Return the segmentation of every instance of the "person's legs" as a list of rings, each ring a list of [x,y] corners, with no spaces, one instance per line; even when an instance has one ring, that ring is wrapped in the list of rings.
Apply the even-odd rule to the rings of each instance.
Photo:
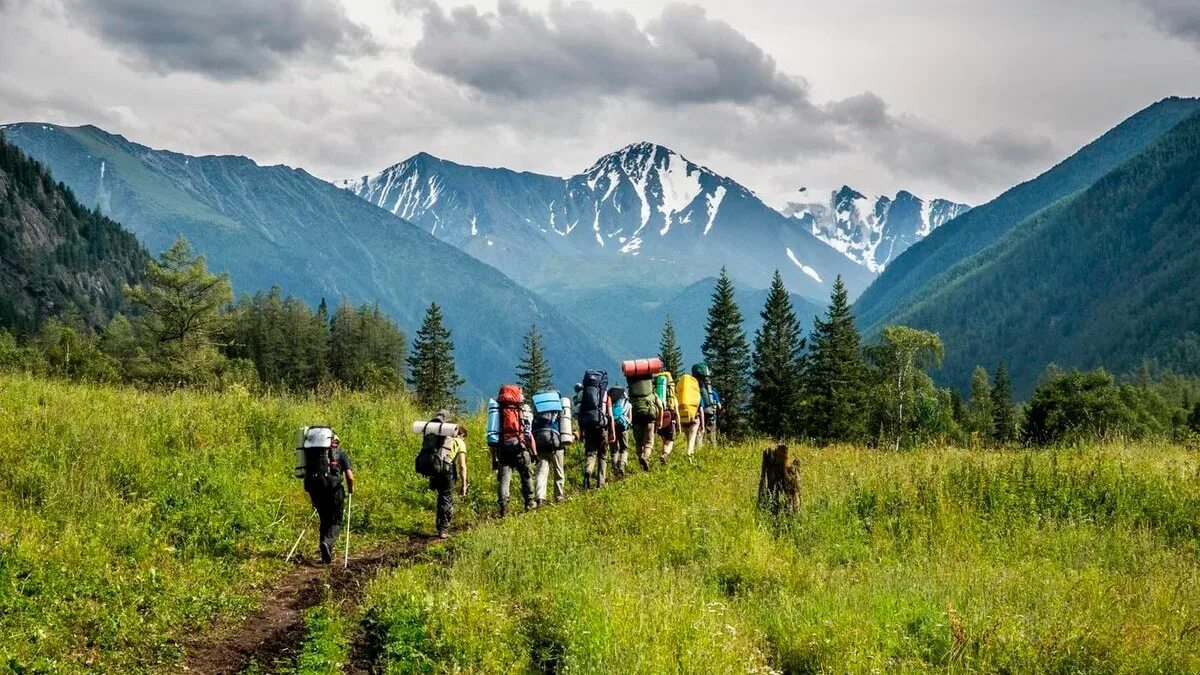
[[[331,563],[343,516],[344,492],[340,489],[321,496],[319,500],[318,513],[320,521],[320,533],[319,550],[323,562]]]
[[[650,458],[653,452],[654,434],[653,422],[635,422],[634,427],[634,436],[638,449],[638,458],[643,470],[650,471]]]
[[[554,474],[554,494],[556,501],[560,501],[565,498],[565,450],[560,449],[553,453],[553,458],[551,463]]]
[[[497,470],[498,505],[501,518],[506,514],[507,506],[510,496],[510,486],[512,467],[505,462],[501,461]]]
[[[552,456],[548,454],[539,454],[536,464],[537,465],[535,487],[537,501],[541,503],[546,500],[547,492],[547,485],[552,462]],[[559,470],[559,467],[555,467],[556,475]]]
[[[699,437],[699,422],[694,420],[690,423],[683,426],[683,431],[686,439],[687,455],[690,458],[694,456],[698,435]]]
[[[591,429],[584,431],[585,468],[584,483],[585,488],[599,487],[598,476],[597,476],[600,448],[602,444],[602,431]]]
[[[520,477],[521,483],[521,489],[526,511],[536,509],[537,505],[535,497],[535,493],[533,471],[533,459],[531,454],[527,451],[520,454],[517,458],[515,468]]]
[[[453,477],[438,477],[430,480],[437,492],[436,524],[438,536],[449,534],[454,508],[454,497],[453,493],[454,483]]]
[[[668,426],[658,432],[663,441],[663,445],[660,459],[663,464],[666,464],[672,451],[676,433],[675,421],[672,419],[668,424]]]
[[[616,437],[616,441],[613,445],[613,466],[617,477],[622,477],[625,475],[628,461],[628,437],[626,431],[618,430]]]

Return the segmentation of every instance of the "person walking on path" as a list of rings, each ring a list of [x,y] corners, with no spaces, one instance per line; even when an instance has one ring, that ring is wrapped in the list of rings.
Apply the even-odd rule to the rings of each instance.
[[[340,446],[340,438],[325,426],[307,430],[305,444],[308,455],[305,466],[304,487],[319,518],[318,550],[322,564],[332,564],[334,548],[343,522],[343,512],[346,496],[354,490],[354,477],[348,455]]]
[[[602,370],[590,370],[585,373],[583,378],[578,422],[584,445],[585,459],[584,488],[599,488],[604,486],[607,480],[608,444],[614,439],[611,404],[608,398],[607,372]]]
[[[457,425],[456,435],[438,438],[435,442],[441,445],[448,445],[448,453],[449,465],[445,471],[437,472],[429,478],[429,487],[436,492],[436,529],[438,538],[448,539],[454,510],[454,489],[457,481],[461,497],[465,498],[468,493],[469,482],[466,457],[467,453],[467,432],[465,426]],[[431,419],[430,423],[450,423],[450,414],[448,410],[441,410]]]
[[[656,375],[656,394],[662,403],[663,407],[663,413],[657,433],[663,442],[660,460],[662,464],[666,464],[672,452],[674,442],[680,430],[679,414],[675,383],[669,370]]]
[[[527,416],[524,395],[519,385],[503,385],[497,397],[500,410],[499,429],[499,444],[493,449],[492,460],[493,467],[497,472],[497,484],[498,508],[501,518],[506,515],[511,492],[511,479],[514,471],[519,475],[522,495],[527,512],[536,508],[533,468],[536,450],[529,423],[531,415]]]
[[[617,478],[623,477],[626,473],[628,464],[628,433],[632,424],[629,399],[624,388],[613,387],[608,390],[608,396],[612,410],[613,428],[614,435],[611,450],[613,466]]]
[[[549,390],[533,395],[533,413],[532,432],[537,451],[535,489],[537,501],[539,507],[546,502],[550,476],[553,472],[554,498],[558,503],[565,498],[565,450],[563,426],[571,424],[569,417],[564,417],[563,399],[557,390]]]

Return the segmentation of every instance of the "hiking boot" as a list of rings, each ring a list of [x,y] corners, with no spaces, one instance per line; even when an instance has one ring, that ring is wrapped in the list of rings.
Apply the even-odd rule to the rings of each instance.
[[[328,543],[322,542],[319,547],[320,555],[322,564],[331,564],[333,560],[332,550]]]
[[[442,530],[437,533],[437,538],[444,540],[450,538],[450,534],[447,530]]]

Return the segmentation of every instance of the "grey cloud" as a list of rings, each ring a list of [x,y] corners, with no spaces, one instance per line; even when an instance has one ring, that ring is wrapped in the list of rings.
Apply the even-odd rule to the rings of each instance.
[[[425,4],[422,36],[412,52],[418,66],[486,94],[517,98],[580,95],[629,95],[664,104],[769,101],[808,106],[805,84],[779,71],[772,57],[728,24],[708,17],[701,7],[677,4],[667,5],[659,16],[642,26],[626,11],[605,11],[585,2],[553,2],[544,14],[520,7],[515,0],[500,0],[496,12],[482,12],[472,7],[459,7],[446,12],[432,3]]]
[[[1200,48],[1200,3],[1195,0],[1141,0],[1142,4],[1147,8],[1156,27],[1171,36],[1188,41],[1196,48]]]
[[[336,0],[210,0],[203,2],[164,2],[160,0],[65,0],[66,15],[121,50],[137,68],[165,74],[174,71],[194,72],[220,80],[267,79],[281,70],[289,60],[301,58],[331,62],[339,57],[373,53],[377,48],[366,29],[350,21]]]

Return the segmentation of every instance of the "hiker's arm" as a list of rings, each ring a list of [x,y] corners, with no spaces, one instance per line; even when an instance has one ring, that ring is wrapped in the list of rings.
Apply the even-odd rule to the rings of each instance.
[[[354,476],[352,470],[347,469],[345,472],[345,477],[349,494],[353,494],[354,488]]]

